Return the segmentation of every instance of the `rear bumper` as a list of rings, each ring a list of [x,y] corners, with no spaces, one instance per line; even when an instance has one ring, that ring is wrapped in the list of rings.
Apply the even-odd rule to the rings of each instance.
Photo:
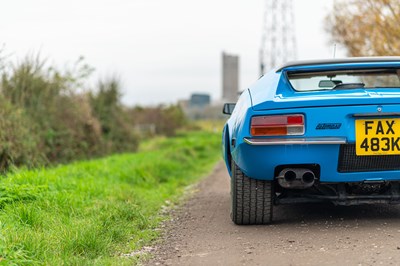
[[[260,139],[244,138],[242,142],[235,148],[232,154],[234,160],[244,173],[251,178],[263,180],[272,180],[276,177],[275,168],[284,165],[297,165],[316,164],[320,166],[320,171],[319,182],[352,182],[375,181],[395,181],[400,180],[400,169],[380,171],[346,172],[338,172],[338,166],[340,149],[340,145],[348,142],[343,138],[322,138],[282,139]]]

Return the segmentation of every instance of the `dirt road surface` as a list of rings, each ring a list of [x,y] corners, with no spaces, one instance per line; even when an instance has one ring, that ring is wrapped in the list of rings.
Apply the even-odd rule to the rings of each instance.
[[[274,210],[274,224],[265,226],[237,226],[232,223],[229,216],[230,210],[229,177],[224,166],[221,162],[211,175],[199,184],[193,196],[173,216],[173,220],[166,225],[167,230],[161,244],[156,249],[153,259],[149,261],[147,265],[331,265],[400,265],[400,206],[394,205],[368,205],[344,207],[339,207],[328,204],[296,205],[277,206]]]

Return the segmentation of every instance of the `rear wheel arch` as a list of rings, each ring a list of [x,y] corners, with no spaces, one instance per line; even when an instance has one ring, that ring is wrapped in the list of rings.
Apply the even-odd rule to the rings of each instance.
[[[232,158],[230,145],[231,145],[229,133],[229,128],[227,124],[224,129],[224,136],[223,136],[225,144],[224,147],[224,157],[226,164],[228,170],[231,175],[232,173]]]

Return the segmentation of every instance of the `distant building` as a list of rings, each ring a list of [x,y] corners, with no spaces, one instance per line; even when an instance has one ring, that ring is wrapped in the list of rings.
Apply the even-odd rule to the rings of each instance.
[[[193,108],[194,107],[203,108],[208,106],[209,104],[210,106],[211,98],[209,94],[203,94],[195,93],[197,94],[192,94],[189,102],[189,106]]]
[[[211,102],[211,96],[206,93],[193,93],[188,100],[178,100],[178,104],[182,109],[187,117],[194,120],[203,119],[210,119],[219,120],[226,119],[226,115],[222,115],[222,105],[219,101]]]
[[[226,54],[227,53],[222,53],[222,100],[225,102],[232,102],[232,103],[236,102],[238,98],[239,88],[239,56]]]

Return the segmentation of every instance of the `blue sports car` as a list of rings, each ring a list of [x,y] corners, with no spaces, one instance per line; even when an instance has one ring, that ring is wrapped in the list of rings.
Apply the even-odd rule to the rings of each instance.
[[[243,91],[236,104],[225,104],[223,112],[231,115],[223,130],[223,154],[231,179],[231,218],[235,224],[266,224],[272,222],[274,205],[309,202],[332,202],[338,205],[347,205],[371,203],[400,203],[400,57],[371,57],[292,62],[266,74],[247,90]]]

